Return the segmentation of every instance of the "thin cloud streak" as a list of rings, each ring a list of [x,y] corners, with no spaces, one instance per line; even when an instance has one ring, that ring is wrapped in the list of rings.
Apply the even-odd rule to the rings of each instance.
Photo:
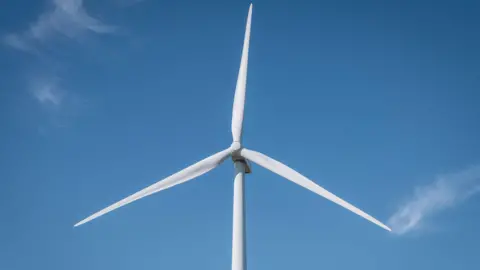
[[[8,45],[16,49],[26,52],[34,52],[36,46],[42,43],[48,42],[55,38],[63,36],[72,39],[76,39],[82,34],[90,31],[97,34],[107,34],[115,32],[116,28],[113,26],[106,25],[99,20],[92,17],[86,10],[83,5],[83,0],[51,0],[53,8],[40,15],[36,22],[31,25],[27,30],[19,33],[11,33],[3,37],[3,42]]]
[[[472,196],[480,192],[480,164],[456,173],[443,175],[439,175],[431,184],[415,188],[414,193],[407,202],[400,206],[398,210],[391,216],[388,222],[394,233],[401,235],[420,229],[426,218],[439,214],[442,211],[453,207],[463,202]]]
[[[30,89],[33,95],[40,104],[47,105],[60,106],[64,98],[64,92],[59,87],[59,80],[56,78],[52,78],[44,77],[35,79],[30,82]]]
[[[6,45],[23,52],[31,54],[38,57],[32,59],[39,61],[43,65],[48,62],[55,62],[53,55],[44,54],[46,47],[51,45],[63,38],[77,40],[84,35],[88,33],[99,34],[110,34],[116,32],[116,27],[107,25],[90,15],[85,8],[83,0],[47,0],[49,6],[47,10],[39,15],[37,19],[25,30],[5,35],[1,40]],[[42,72],[26,79],[27,83],[27,88],[33,97],[44,107],[55,108],[54,112],[59,112],[59,109],[73,94],[60,87],[60,78],[52,71],[47,66]],[[58,46],[60,51],[62,46]]]

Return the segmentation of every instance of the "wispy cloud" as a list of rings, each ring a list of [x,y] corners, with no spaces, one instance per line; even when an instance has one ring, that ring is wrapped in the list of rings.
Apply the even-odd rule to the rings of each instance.
[[[427,218],[432,217],[438,214],[442,211],[453,207],[463,202],[472,196],[480,192],[480,164],[456,173],[441,175],[437,176],[433,182],[427,185],[415,188],[413,195],[403,204],[399,208],[390,218],[388,222],[394,233],[402,235],[416,230],[420,228]]]
[[[35,123],[39,128],[38,132],[42,135],[46,135],[51,128],[63,128],[70,127],[80,115],[85,113],[90,107],[91,103],[86,99],[70,89],[72,84],[62,79],[57,73],[53,73],[49,70],[47,73],[41,73],[37,72],[27,77],[28,90],[32,97],[38,104],[42,112],[40,121]]]
[[[38,45],[52,40],[58,37],[65,37],[73,39],[77,38],[84,33],[89,32],[100,34],[106,34],[115,32],[115,27],[104,24],[99,20],[91,16],[86,10],[83,5],[83,0],[49,0],[51,5],[49,9],[38,17],[38,18],[27,30],[16,33],[11,33],[3,37],[3,42],[13,48],[28,52],[33,52]]]
[[[68,117],[64,114],[73,114],[84,100],[73,92],[64,88],[65,84],[59,74],[66,74],[60,70],[63,65],[71,65],[71,63],[64,63],[56,58],[56,52],[66,49],[72,49],[63,47],[64,43],[57,42],[63,40],[82,40],[86,34],[95,34],[102,35],[116,33],[118,28],[106,24],[94,17],[86,10],[83,0],[44,0],[48,4],[43,12],[26,28],[0,37],[0,42],[7,46],[31,55],[30,64],[25,68],[37,70],[21,79],[26,80],[26,88],[35,100],[47,111],[49,116],[57,122],[64,122]],[[51,50],[53,45],[56,50]]]
[[[38,102],[44,105],[60,106],[64,98],[65,93],[59,86],[59,79],[55,77],[43,77],[39,78],[31,79],[30,85],[30,89],[33,95]]]
[[[83,0],[43,0],[46,4],[45,9],[25,27],[0,37],[0,45],[15,49],[28,56],[28,61],[23,74],[16,76],[11,80],[19,79],[25,83],[25,88],[34,100],[38,102],[42,111],[42,117],[46,117],[47,124],[57,127],[65,127],[70,125],[72,120],[89,107],[90,102],[78,92],[77,84],[68,81],[74,76],[70,72],[75,65],[76,55],[82,48],[83,41],[87,41],[92,36],[109,36],[113,34],[123,36],[119,28],[105,23],[89,11]],[[126,7],[141,2],[136,0],[109,0],[113,6],[119,8],[121,3]],[[89,49],[86,53],[96,53],[89,42]],[[46,134],[47,127],[40,128],[42,134]],[[96,3],[93,0],[89,3]]]
[[[34,47],[33,47],[27,42],[26,42],[24,38],[17,34],[9,34],[3,37],[3,41],[5,44],[10,46],[16,49],[27,52],[34,52]]]

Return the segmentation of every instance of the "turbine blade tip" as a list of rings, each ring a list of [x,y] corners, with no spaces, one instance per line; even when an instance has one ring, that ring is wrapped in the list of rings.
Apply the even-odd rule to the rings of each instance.
[[[73,227],[77,227],[84,224],[90,220],[87,219],[83,219],[85,220],[82,220],[76,223]]]
[[[380,223],[381,225],[379,226],[386,230],[390,232],[392,231],[391,228],[382,223]]]

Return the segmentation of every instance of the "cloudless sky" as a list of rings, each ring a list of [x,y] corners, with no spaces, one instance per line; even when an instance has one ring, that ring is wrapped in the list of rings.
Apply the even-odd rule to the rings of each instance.
[[[84,1],[82,9],[99,23],[116,27],[107,33],[79,29],[73,36],[59,35],[33,41],[26,31],[54,6],[50,1],[16,1],[3,2],[0,12],[0,80],[0,269],[90,269],[231,269],[233,164],[227,160],[221,167],[197,179],[136,202],[75,229],[73,224],[93,213],[231,144],[231,111],[249,1],[130,1],[124,0]],[[432,182],[438,174],[456,172],[480,163],[480,6],[477,1],[281,1],[254,1],[243,140],[245,146],[269,155],[293,167],[327,189],[385,222],[417,187]],[[248,269],[479,269],[480,199],[476,197],[442,212],[429,221],[429,229],[405,235],[392,234],[306,190],[255,165],[246,182]],[[5,37],[13,33],[31,47],[29,53],[12,47]],[[39,94],[34,85],[54,80],[54,97]]]

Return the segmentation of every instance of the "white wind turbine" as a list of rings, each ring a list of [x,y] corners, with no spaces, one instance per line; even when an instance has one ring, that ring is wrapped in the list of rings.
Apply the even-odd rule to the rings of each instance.
[[[147,196],[193,179],[210,171],[218,166],[229,157],[232,158],[236,172],[234,182],[233,223],[232,256],[232,270],[246,270],[245,221],[244,182],[244,175],[250,173],[249,161],[261,166],[341,206],[391,232],[390,228],[385,225],[366,213],[328,191],[289,167],[261,153],[244,148],[241,143],[246,86],[248,57],[252,10],[252,3],[249,9],[241,61],[234,100],[231,126],[233,139],[231,146],[226,149],[212,155],[130,196],[90,216],[74,225],[75,227],[81,225],[120,207]]]

